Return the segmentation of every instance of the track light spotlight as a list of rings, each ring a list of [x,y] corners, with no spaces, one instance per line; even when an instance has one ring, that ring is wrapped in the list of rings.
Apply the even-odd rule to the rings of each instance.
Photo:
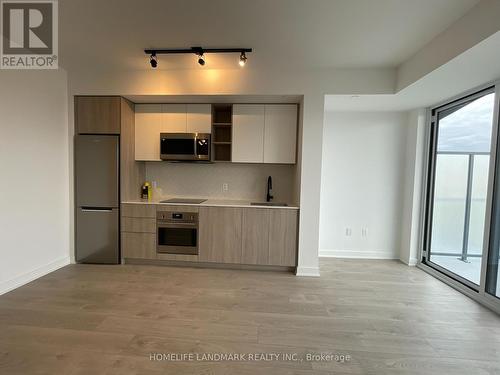
[[[197,56],[199,56],[198,60],[198,64],[202,66],[206,65],[205,64],[205,58],[203,53],[202,53]]]
[[[150,57],[150,63],[152,68],[156,68],[158,64],[158,60],[157,59],[156,53],[152,53]]]
[[[239,60],[239,64],[241,67],[245,66],[247,59],[245,52],[241,52]]]

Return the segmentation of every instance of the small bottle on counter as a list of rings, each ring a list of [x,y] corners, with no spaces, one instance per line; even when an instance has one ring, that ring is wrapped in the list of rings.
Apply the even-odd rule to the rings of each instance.
[[[141,198],[144,199],[151,200],[152,196],[152,191],[151,184],[148,182],[146,182],[142,185],[141,190]]]

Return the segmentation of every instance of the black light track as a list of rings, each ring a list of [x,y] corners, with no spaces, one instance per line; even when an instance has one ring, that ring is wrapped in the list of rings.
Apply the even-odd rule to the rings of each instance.
[[[192,47],[188,49],[145,49],[144,52],[149,55],[168,54],[186,54],[193,53],[191,54],[201,55],[205,53],[243,53],[252,52],[252,48],[208,48],[196,47]]]

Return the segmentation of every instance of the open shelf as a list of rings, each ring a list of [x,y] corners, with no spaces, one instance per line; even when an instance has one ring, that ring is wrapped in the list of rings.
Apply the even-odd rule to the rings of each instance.
[[[223,161],[227,162],[231,161],[231,143],[225,143],[223,144],[214,144],[214,160],[215,162],[219,161]]]
[[[233,125],[230,123],[213,123],[213,126],[216,127],[230,127]]]
[[[232,127],[217,127],[213,128],[213,135],[214,143],[219,142],[231,142],[232,140]]]
[[[231,162],[232,130],[232,104],[212,104],[212,153],[214,162]]]

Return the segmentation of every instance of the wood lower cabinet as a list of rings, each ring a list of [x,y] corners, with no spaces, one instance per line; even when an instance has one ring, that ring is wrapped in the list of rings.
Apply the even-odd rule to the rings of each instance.
[[[296,265],[297,243],[297,229],[298,211],[294,210],[274,208],[270,209],[262,209],[248,208],[243,211],[242,229],[243,233],[242,238],[242,264],[249,264],[282,266],[288,266],[292,267]]]
[[[242,209],[238,208],[216,207],[200,207],[199,214],[199,261],[206,262],[231,263],[241,263],[242,235]]]
[[[263,209],[252,208],[248,209],[243,209],[242,226],[242,264],[257,264],[265,265],[269,264],[269,231],[270,209]]]
[[[121,242],[122,258],[150,259],[156,259],[156,235],[153,233],[140,233],[122,232],[121,237]]]
[[[297,262],[297,240],[298,218],[298,210],[282,209],[269,209],[269,265],[290,266],[296,266]]]
[[[296,267],[297,253],[297,226],[298,210],[271,208],[239,208],[217,207],[200,207],[199,250],[199,261],[206,262],[231,263],[253,265],[266,265]]]
[[[298,211],[292,209],[270,208],[252,208],[180,206],[170,207],[158,206],[151,204],[122,204],[121,231],[121,238],[122,258],[209,262],[225,264],[231,264],[296,267],[297,258],[297,243]],[[156,254],[156,213],[157,209],[166,210],[175,210],[181,212],[199,212],[198,246],[199,250],[199,255]]]
[[[121,204],[121,250],[122,258],[147,259],[157,259],[156,246],[156,206],[151,204]]]

